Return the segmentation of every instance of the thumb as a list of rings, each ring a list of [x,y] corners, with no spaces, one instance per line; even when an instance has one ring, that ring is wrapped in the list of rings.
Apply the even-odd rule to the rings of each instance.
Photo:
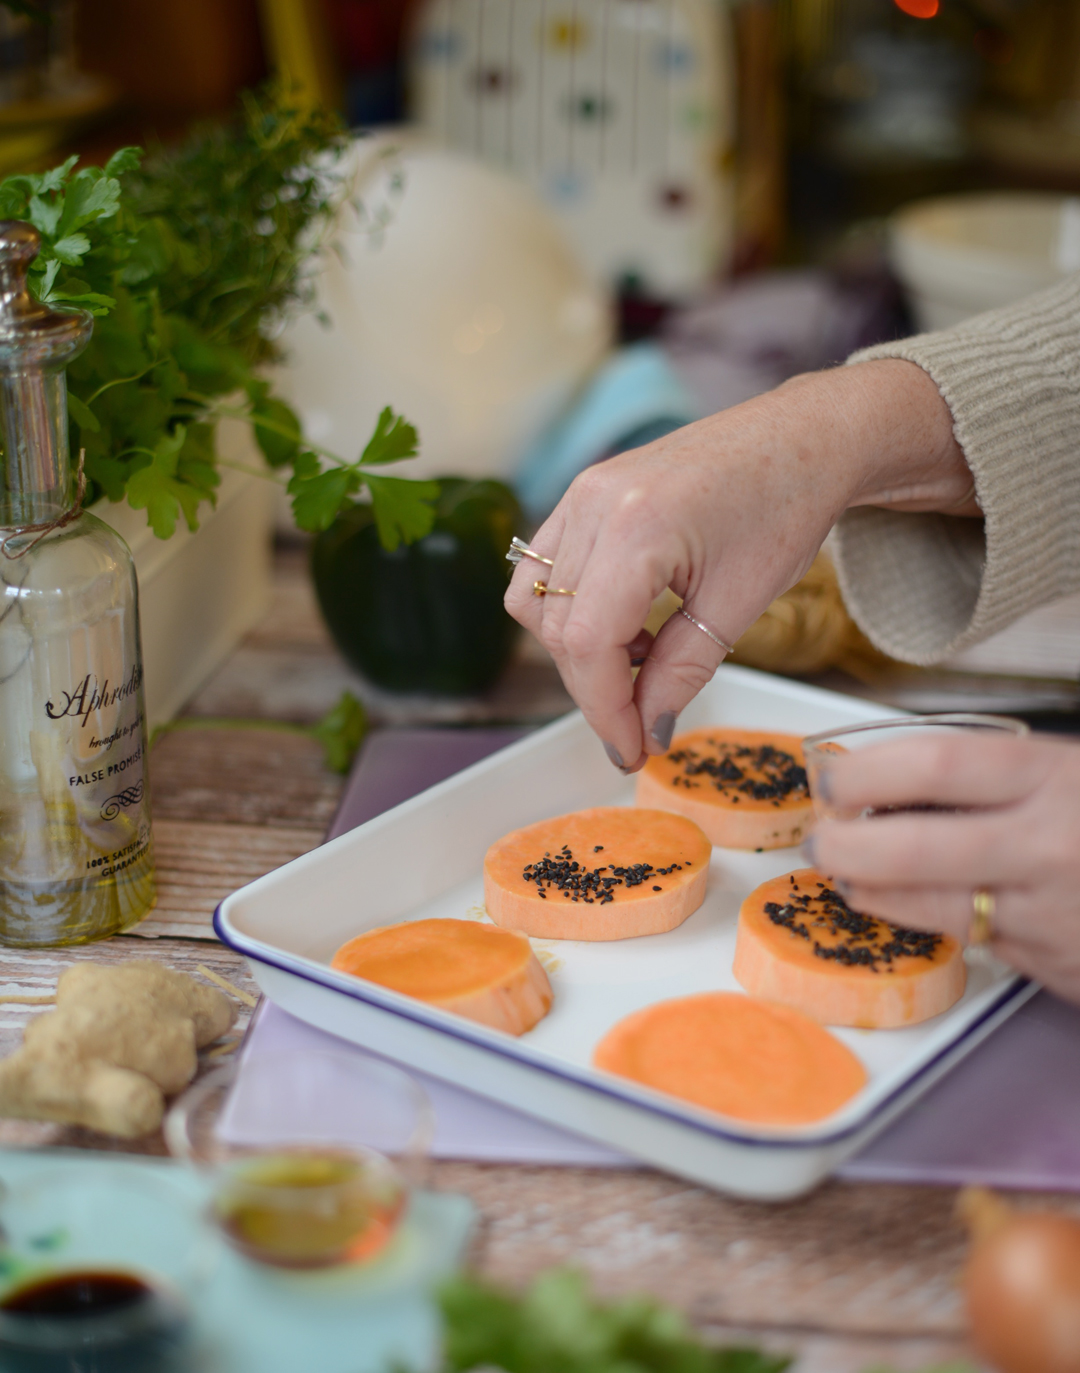
[[[644,747],[648,754],[667,752],[678,716],[685,707],[710,681],[726,655],[724,648],[682,613],[676,611],[659,631],[635,684],[635,700],[642,723]]]

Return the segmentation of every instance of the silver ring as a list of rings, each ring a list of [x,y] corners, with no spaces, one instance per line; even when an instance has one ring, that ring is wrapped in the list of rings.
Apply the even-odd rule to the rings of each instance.
[[[515,535],[511,541],[511,546],[505,556],[507,561],[517,565],[526,557],[550,567],[554,565],[553,560],[547,558],[534,551],[522,540]]]
[[[733,647],[726,643],[703,623],[692,615],[683,607],[679,607],[679,613],[702,632],[726,653],[730,654],[734,652]]]

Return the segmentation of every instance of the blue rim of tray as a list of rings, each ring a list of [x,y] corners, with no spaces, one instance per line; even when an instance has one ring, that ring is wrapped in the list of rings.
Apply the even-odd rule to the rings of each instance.
[[[802,1137],[747,1135],[709,1123],[618,1089],[612,1085],[548,1063],[538,1061],[469,1033],[464,1021],[461,1026],[440,1024],[417,1011],[386,1004],[366,994],[362,986],[344,988],[318,975],[316,965],[301,968],[267,955],[261,943],[258,951],[245,945],[243,936],[228,928],[222,913],[223,900],[214,910],[213,929],[223,944],[250,959],[328,990],[361,1002],[375,1010],[395,1016],[503,1058],[529,1070],[557,1078],[576,1087],[599,1094],[706,1135],[748,1148],[817,1149],[842,1142],[861,1132],[924,1077],[945,1060],[1012,1001],[1028,991],[1031,981],[1018,975],[1006,984],[999,996],[956,1036],[910,1075],[860,1119],[832,1133]]]

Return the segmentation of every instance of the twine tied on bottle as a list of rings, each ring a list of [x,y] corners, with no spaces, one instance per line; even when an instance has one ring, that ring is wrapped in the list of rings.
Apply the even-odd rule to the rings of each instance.
[[[14,561],[23,557],[41,542],[47,535],[72,523],[81,516],[87,481],[85,471],[85,448],[80,449],[76,480],[75,500],[72,505],[53,520],[45,523],[36,523],[14,528],[4,536],[0,537],[0,551],[7,560]],[[28,534],[38,535],[24,546],[13,552],[9,548],[10,542]]]

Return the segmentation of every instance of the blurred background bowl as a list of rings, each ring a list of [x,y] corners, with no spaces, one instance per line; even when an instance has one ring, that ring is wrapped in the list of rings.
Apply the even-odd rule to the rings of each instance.
[[[950,327],[977,313],[1010,303],[1052,285],[1071,270],[1080,269],[1080,200],[1048,193],[1002,192],[947,196],[917,203],[897,211],[891,221],[890,256],[892,266],[905,287],[917,329],[924,331]]]

